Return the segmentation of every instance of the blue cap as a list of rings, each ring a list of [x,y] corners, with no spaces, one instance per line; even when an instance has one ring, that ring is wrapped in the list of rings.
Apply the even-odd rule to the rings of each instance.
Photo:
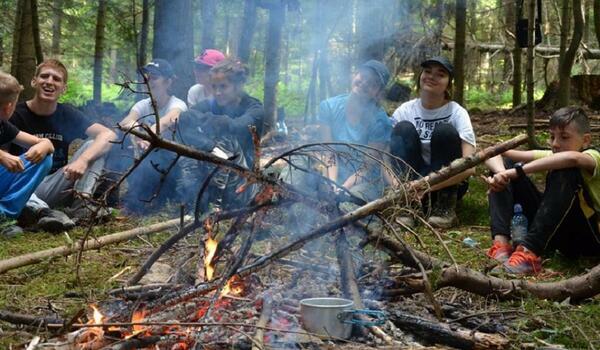
[[[163,59],[155,58],[150,62],[143,67],[142,69],[143,73],[161,76],[168,78],[173,77],[174,73],[173,69],[169,62]]]

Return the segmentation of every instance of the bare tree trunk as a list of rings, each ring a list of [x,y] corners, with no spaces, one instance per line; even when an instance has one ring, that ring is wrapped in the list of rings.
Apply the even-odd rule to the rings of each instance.
[[[282,28],[285,21],[285,4],[281,1],[277,1],[270,7],[269,14],[269,18],[268,31],[265,54],[265,68],[264,91],[264,100],[265,116],[263,128],[263,134],[272,129],[276,121],[276,112],[277,104],[276,100],[277,90],[277,86],[279,79],[281,56]]]
[[[241,31],[239,37],[240,38],[238,46],[237,55],[242,62],[249,63],[250,53],[251,44],[255,29],[256,23],[256,4],[255,0],[245,0],[244,5],[244,10],[243,21],[241,27]]]
[[[22,82],[25,89],[20,96],[20,100],[26,100],[31,98],[34,92],[32,87],[27,82],[31,82],[36,66],[36,53],[34,41],[32,6],[31,0],[18,0],[15,21],[15,28],[13,38],[13,54],[11,68],[11,74],[16,77],[18,81]]]
[[[99,104],[102,102],[102,79],[103,67],[104,45],[104,34],[106,19],[106,12],[107,0],[98,0],[97,20],[96,24],[95,45],[93,79],[93,99],[94,103]]]
[[[149,29],[149,25],[150,19],[149,21],[150,7],[149,0],[143,0],[142,7],[142,21],[141,26],[139,47],[139,51],[137,59],[137,63],[138,67],[142,67],[146,64],[147,60],[147,49]]]
[[[170,62],[174,69],[177,78],[172,88],[173,94],[184,101],[186,98],[188,89],[194,82],[192,60],[194,55],[192,42],[193,44],[192,5],[192,0],[155,0],[154,26],[153,57],[165,59]]]
[[[62,21],[63,15],[63,0],[54,0],[53,5],[52,12],[53,16],[52,21],[52,33],[51,54],[54,56],[58,56],[61,52],[60,48],[61,38]]]
[[[593,2],[594,16],[594,27],[596,38],[598,42],[598,45],[600,45],[600,1],[595,1]]]
[[[530,148],[539,148],[536,141],[535,136],[534,113],[535,113],[534,96],[534,54],[535,14],[536,0],[528,0],[528,36],[527,59],[526,75],[527,95],[527,133]]]
[[[512,24],[515,35],[514,42],[513,63],[513,86],[512,105],[514,109],[521,104],[522,86],[522,50],[518,42],[517,38],[516,25],[517,21],[521,18],[523,14],[523,10],[520,4],[520,0],[514,0],[515,6],[515,20]]]
[[[455,39],[454,62],[454,94],[453,99],[459,104],[464,105],[464,71],[465,42],[466,38],[466,33],[467,7],[466,0],[456,0],[455,29]],[[471,15],[475,18],[475,12]]]
[[[30,0],[31,8],[31,24],[32,28],[31,28],[33,35],[33,41],[35,50],[35,54],[37,62],[37,64],[41,63],[44,59],[40,39],[39,22],[38,13],[38,9],[37,0]]]
[[[215,48],[215,34],[214,29],[216,13],[216,5],[214,0],[202,0],[201,3],[202,27],[202,31],[201,42],[202,49],[208,49]]]
[[[359,1],[357,5],[358,9],[358,24],[357,28],[358,42],[358,51],[357,64],[360,64],[370,59],[382,60],[385,52],[383,42],[384,31],[383,20],[384,6],[382,6],[381,1]]]
[[[570,95],[570,79],[571,71],[576,55],[578,49],[582,39],[583,33],[583,26],[584,26],[581,0],[573,0],[573,17],[574,19],[573,34],[568,50],[564,53],[564,57],[561,59],[559,69],[559,86],[557,107],[563,107],[569,105]],[[561,41],[561,47],[562,45],[562,39]]]

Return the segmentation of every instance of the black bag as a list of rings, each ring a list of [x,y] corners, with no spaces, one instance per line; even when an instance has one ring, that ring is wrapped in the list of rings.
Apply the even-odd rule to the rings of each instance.
[[[524,48],[528,47],[528,19],[524,18],[519,18],[516,24],[516,34],[517,40],[519,47]],[[541,20],[542,16],[542,0],[537,0],[537,15],[535,20],[534,39],[534,47],[542,42]],[[523,0],[517,5],[522,9],[523,5]]]

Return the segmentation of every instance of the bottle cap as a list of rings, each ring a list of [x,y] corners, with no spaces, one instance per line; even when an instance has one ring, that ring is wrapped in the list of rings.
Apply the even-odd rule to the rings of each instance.
[[[517,204],[514,205],[514,213],[522,213],[522,207],[521,205],[517,203]]]

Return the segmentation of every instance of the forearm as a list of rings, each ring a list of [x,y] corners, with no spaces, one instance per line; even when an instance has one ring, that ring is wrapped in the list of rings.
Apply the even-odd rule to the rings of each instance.
[[[110,132],[111,133],[103,133],[99,135],[95,138],[87,149],[79,156],[78,160],[86,162],[88,164],[92,162],[102,156],[108,152],[111,146],[110,142],[114,140],[114,133]]]
[[[506,170],[501,154],[496,156],[491,158],[486,161],[485,160],[485,164],[492,173],[498,173],[502,171]]]

